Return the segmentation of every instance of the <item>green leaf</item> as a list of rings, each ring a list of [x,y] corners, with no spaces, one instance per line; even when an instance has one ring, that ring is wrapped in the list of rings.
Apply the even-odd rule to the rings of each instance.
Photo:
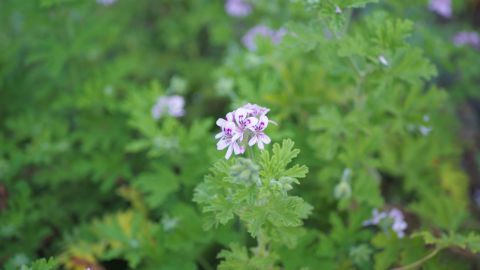
[[[148,204],[152,208],[156,208],[162,204],[166,200],[167,196],[175,192],[179,187],[179,182],[176,175],[167,167],[158,167],[153,171],[140,174],[138,178],[134,182],[133,186],[146,195],[145,199]]]
[[[422,231],[414,234],[412,237],[422,237],[426,244],[433,244],[440,248],[457,247],[468,250],[474,253],[480,253],[480,235],[473,232],[466,235],[451,232],[447,234],[443,234],[439,237],[434,236],[431,232],[427,231]]]
[[[53,270],[58,268],[58,263],[55,258],[51,258],[47,259],[43,258],[35,261],[31,264],[31,266],[22,265],[21,268],[21,270]]]
[[[236,244],[230,244],[230,250],[222,250],[217,257],[223,259],[218,267],[219,270],[250,270],[273,269],[278,269],[277,267],[273,267],[276,257],[273,253],[268,256],[262,256],[264,257],[256,256],[250,257],[246,248],[240,246]]]
[[[260,164],[262,168],[261,173],[262,177],[267,180],[274,179],[278,179],[282,176],[288,176],[296,178],[300,178],[305,176],[309,169],[305,166],[296,166],[290,169],[287,169],[288,164],[301,152],[297,149],[293,149],[294,143],[292,140],[287,139],[283,141],[281,146],[277,143],[273,145],[273,154],[270,158],[270,153],[266,151],[263,151],[260,158]]]

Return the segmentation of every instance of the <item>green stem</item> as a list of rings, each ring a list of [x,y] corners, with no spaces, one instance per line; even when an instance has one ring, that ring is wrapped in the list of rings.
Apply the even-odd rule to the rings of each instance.
[[[268,246],[268,240],[265,235],[262,229],[258,234],[257,237],[257,242],[258,244],[256,252],[256,256],[262,257],[266,257],[269,255]]]
[[[247,150],[246,150],[248,154],[249,159],[252,159],[250,160],[255,161],[255,155],[254,148],[252,147],[248,147],[248,139],[246,144],[245,142],[245,146]]]
[[[431,252],[431,253],[419,260],[411,264],[401,267],[394,268],[391,270],[405,270],[417,268],[425,262],[434,257],[441,249],[442,248],[437,247],[436,249]]]

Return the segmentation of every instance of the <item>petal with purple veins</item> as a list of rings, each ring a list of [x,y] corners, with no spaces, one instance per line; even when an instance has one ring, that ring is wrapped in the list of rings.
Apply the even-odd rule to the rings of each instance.
[[[217,142],[217,150],[222,150],[226,148],[229,144],[227,140],[223,139],[221,139],[221,140]]]
[[[252,146],[256,144],[258,140],[257,136],[254,135],[249,141],[248,143],[250,147],[251,146]]]
[[[272,141],[271,140],[266,134],[261,134],[260,137],[260,139],[263,143],[268,144]]]

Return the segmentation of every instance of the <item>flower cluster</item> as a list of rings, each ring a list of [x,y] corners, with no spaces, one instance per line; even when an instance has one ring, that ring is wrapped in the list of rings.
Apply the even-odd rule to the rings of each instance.
[[[156,120],[160,119],[163,115],[167,114],[174,117],[182,117],[185,113],[184,109],[185,101],[183,97],[176,95],[171,96],[163,96],[159,97],[157,101],[151,110],[152,116]]]
[[[452,7],[451,0],[431,0],[429,4],[429,9],[432,11],[445,18],[451,18],[452,14]]]
[[[257,49],[256,42],[256,38],[259,36],[270,38],[273,44],[278,44],[280,43],[287,32],[285,28],[281,28],[278,30],[274,30],[264,25],[257,25],[249,30],[243,37],[242,40],[243,44],[251,51],[255,51]]]
[[[243,0],[227,0],[225,3],[225,10],[230,16],[237,17],[243,17],[247,16],[251,13],[252,9],[251,5]]]
[[[375,225],[379,225],[384,228],[391,227],[394,232],[396,233],[399,238],[403,238],[405,235],[405,231],[408,226],[404,219],[404,217],[401,211],[395,208],[394,208],[389,211],[384,211],[380,212],[376,209],[373,210],[373,215],[372,219],[363,222],[363,226]]]
[[[463,31],[465,32],[460,32],[456,34],[453,38],[453,41],[456,46],[461,46],[468,45],[474,48],[479,49],[480,49],[480,35],[475,32],[467,32]]]
[[[268,109],[257,105],[249,103],[227,114],[225,119],[219,118],[216,123],[221,128],[221,132],[214,137],[219,140],[217,144],[217,149],[220,150],[227,148],[225,158],[229,159],[233,152],[235,155],[244,154],[246,144],[252,146],[256,144],[262,151],[264,148],[264,144],[268,144],[272,141],[264,132],[268,125],[269,120],[266,114],[270,111]]]

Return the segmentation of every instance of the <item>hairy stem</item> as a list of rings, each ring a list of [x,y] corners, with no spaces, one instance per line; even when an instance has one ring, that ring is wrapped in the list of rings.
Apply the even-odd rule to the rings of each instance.
[[[252,147],[245,147],[247,148],[246,152],[247,150],[249,159],[252,159],[250,160],[255,161],[255,157],[254,148]],[[248,139],[247,142],[245,145],[248,145]]]
[[[268,240],[262,229],[258,234],[257,237],[257,241],[258,245],[256,249],[256,256],[263,257],[265,257],[269,255],[268,246]]]
[[[442,249],[437,247],[437,248],[432,251],[431,253],[417,261],[408,265],[401,267],[394,268],[391,270],[403,270],[414,269],[418,267],[424,263],[425,262],[434,257],[434,256]]]

